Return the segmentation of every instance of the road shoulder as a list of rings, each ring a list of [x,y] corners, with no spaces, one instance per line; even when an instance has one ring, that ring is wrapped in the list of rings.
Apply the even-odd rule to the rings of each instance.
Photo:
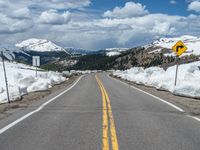
[[[0,120],[13,114],[18,109],[25,109],[34,103],[36,103],[43,100],[44,99],[48,99],[57,94],[58,93],[62,92],[62,90],[63,90],[70,85],[73,84],[78,77],[79,76],[72,76],[67,80],[60,84],[56,85],[49,89],[45,91],[33,92],[23,96],[21,100],[15,101],[10,104],[6,103],[7,104],[0,104]]]

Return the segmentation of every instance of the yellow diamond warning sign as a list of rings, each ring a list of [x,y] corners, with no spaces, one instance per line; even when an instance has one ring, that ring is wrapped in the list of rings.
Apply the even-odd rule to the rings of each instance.
[[[187,48],[183,42],[182,41],[178,41],[172,48],[174,52],[175,52],[177,56],[181,56],[187,49]]]

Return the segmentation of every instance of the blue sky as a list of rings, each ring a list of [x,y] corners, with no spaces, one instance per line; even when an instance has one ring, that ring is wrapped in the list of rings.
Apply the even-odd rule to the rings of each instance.
[[[130,2],[130,1],[134,2],[141,3],[147,6],[148,10],[152,13],[164,13],[172,15],[181,15],[186,16],[190,14],[189,10],[188,12],[187,10],[187,6],[188,6],[185,0],[176,0],[176,4],[170,4],[170,1],[168,0],[129,0],[131,1],[123,0],[93,0],[92,3],[89,8],[94,9],[100,10],[101,12],[105,11],[109,9],[111,9],[117,6],[119,6],[123,7],[126,2]]]
[[[50,40],[65,47],[76,47],[94,50],[115,47],[133,47],[151,42],[160,37],[172,37],[184,35],[188,35],[199,36],[200,32],[200,0],[56,0],[52,1],[48,0],[34,0],[30,1],[24,0],[18,0],[18,3],[14,3],[16,0],[0,0],[0,38],[2,39],[0,44],[9,44],[13,45],[17,42],[31,38],[38,38]]]

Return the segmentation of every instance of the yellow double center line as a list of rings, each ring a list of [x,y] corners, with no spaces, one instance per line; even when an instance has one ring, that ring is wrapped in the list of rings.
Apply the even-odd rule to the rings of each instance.
[[[115,126],[114,120],[112,112],[112,110],[109,97],[102,83],[96,75],[95,77],[97,81],[101,91],[102,95],[103,112],[103,140],[102,138],[103,145],[102,150],[109,150],[110,146],[109,145],[109,138],[111,138],[112,148],[112,150],[119,150],[118,142],[117,137]]]

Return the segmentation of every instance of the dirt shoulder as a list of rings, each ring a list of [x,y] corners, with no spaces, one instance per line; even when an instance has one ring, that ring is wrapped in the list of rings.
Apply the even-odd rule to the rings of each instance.
[[[197,116],[198,115],[200,115],[200,100],[198,99],[188,98],[186,97],[176,96],[171,93],[167,91],[161,91],[156,89],[156,88],[144,86],[145,85],[139,85],[129,81],[121,79],[122,78],[116,78],[118,77],[110,76],[112,77],[120,80],[129,84],[133,86],[149,93],[156,96],[161,98],[174,104],[182,108],[186,113]]]
[[[46,96],[51,94],[61,89],[62,89],[71,84],[76,80],[78,76],[73,76],[69,78],[69,79],[62,83],[54,86],[51,88],[45,91],[35,92],[33,92],[23,96],[21,99],[22,100],[15,101],[10,104],[6,103],[7,104],[0,104],[0,118],[2,118],[3,114],[10,110],[18,108],[26,107],[33,102],[41,99],[42,98],[46,97]]]

